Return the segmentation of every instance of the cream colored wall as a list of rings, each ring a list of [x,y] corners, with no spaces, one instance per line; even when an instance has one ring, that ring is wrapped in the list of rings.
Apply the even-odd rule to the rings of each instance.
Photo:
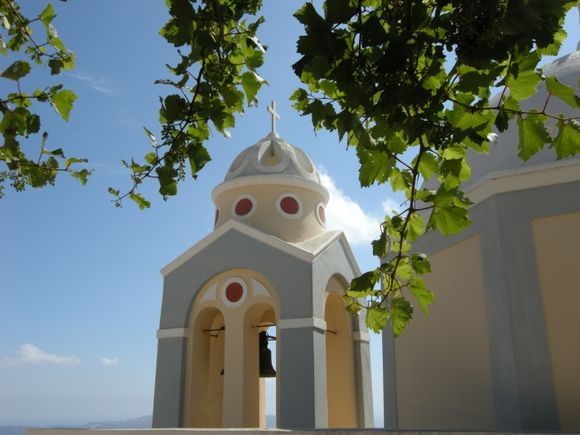
[[[279,302],[271,284],[261,275],[249,270],[235,269],[218,275],[205,284],[199,293],[190,313],[184,405],[184,427],[263,427],[265,422],[263,393],[258,376],[258,334],[261,329],[255,326],[264,322],[274,323],[278,317]],[[244,300],[234,308],[224,303],[221,297],[221,290],[230,278],[242,278],[247,285],[247,292]],[[259,283],[269,291],[269,296],[256,293],[255,281]],[[205,333],[202,329],[213,329],[225,326],[223,331]],[[220,376],[221,368],[225,369],[224,374]]]
[[[327,378],[328,424],[328,428],[354,428],[358,427],[357,414],[357,397],[355,383],[355,369],[351,318],[346,311],[344,303],[340,295],[344,292],[345,287],[336,277],[332,277],[327,286],[327,296],[325,304],[325,320],[327,324],[326,340]]]
[[[434,290],[436,296],[428,317],[421,312],[417,305],[413,319],[403,334],[395,340],[395,362],[397,414],[399,429],[461,430],[495,429],[495,418],[482,268],[479,236],[476,235],[431,256],[432,274],[427,277],[428,287]]]
[[[222,427],[223,401],[223,377],[220,372],[224,365],[224,332],[214,332],[208,333],[203,331],[210,329],[220,329],[224,324],[224,319],[220,311],[212,307],[207,307],[199,313],[194,323],[188,342],[190,350],[195,342],[196,352],[189,356],[191,361],[188,365],[191,369],[189,374],[191,378],[190,387],[186,391],[186,405],[184,415],[184,426],[189,427]]]
[[[580,213],[575,213],[534,220],[532,224],[538,273],[542,296],[558,407],[562,431],[580,431],[580,252]]]
[[[283,240],[294,242],[304,241],[325,230],[316,217],[316,206],[323,201],[323,196],[313,191],[298,187],[271,185],[258,185],[245,188],[237,188],[225,191],[218,196],[215,201],[219,211],[219,218],[216,228],[230,219],[235,219],[256,227]],[[300,198],[303,208],[303,215],[298,218],[291,218],[281,215],[276,208],[276,203],[279,196],[286,192],[295,194]],[[250,194],[255,197],[256,201],[255,213],[247,218],[232,216],[232,206],[238,197],[244,194]]]

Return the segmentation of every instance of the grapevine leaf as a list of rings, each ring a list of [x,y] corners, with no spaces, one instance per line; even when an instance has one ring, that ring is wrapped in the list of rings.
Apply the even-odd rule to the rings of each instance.
[[[543,148],[546,143],[550,140],[549,135],[544,124],[547,116],[537,113],[527,114],[527,117],[518,116],[517,121],[519,132],[518,154],[521,159],[525,161],[530,158]]]
[[[76,94],[72,91],[68,90],[61,90],[51,96],[51,102],[57,113],[59,113],[64,120],[68,121],[69,119],[70,111],[72,110],[74,102],[77,98]]]

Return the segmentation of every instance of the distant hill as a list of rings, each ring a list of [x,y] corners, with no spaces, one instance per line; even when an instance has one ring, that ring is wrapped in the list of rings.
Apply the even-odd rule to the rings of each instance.
[[[93,422],[80,425],[60,425],[42,426],[49,428],[72,428],[95,429],[129,429],[150,428],[152,424],[152,415],[117,421]],[[0,426],[0,435],[25,435],[25,431],[29,426]]]
[[[117,421],[92,422],[81,425],[59,425],[45,426],[48,427],[72,428],[95,429],[128,429],[151,428],[152,424],[152,416],[150,415],[141,417]],[[0,426],[0,435],[25,435],[25,431],[29,426]],[[266,415],[266,428],[276,428],[276,416],[270,415]]]

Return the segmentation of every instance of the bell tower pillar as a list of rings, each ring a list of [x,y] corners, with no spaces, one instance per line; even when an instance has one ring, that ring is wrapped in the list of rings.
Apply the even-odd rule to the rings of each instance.
[[[283,397],[278,406],[278,426],[285,428],[328,428],[325,338],[326,324],[323,320],[314,318],[296,318],[294,319],[281,319],[278,329],[279,333],[280,359],[279,397]]]

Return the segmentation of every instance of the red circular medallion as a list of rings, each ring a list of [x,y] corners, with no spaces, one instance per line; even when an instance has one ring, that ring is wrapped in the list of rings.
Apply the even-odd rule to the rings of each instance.
[[[237,203],[235,207],[235,213],[239,216],[243,216],[248,214],[252,211],[253,207],[253,202],[248,198],[241,198]]]
[[[325,224],[325,210],[323,206],[319,206],[318,211],[319,218],[322,223]]]
[[[227,299],[231,302],[233,303],[237,302],[242,298],[243,294],[243,288],[241,284],[237,282],[234,282],[229,284],[226,288],[225,294]]]
[[[297,214],[299,211],[299,205],[296,199],[292,197],[288,196],[285,196],[280,202],[280,207],[285,213],[290,214]]]

